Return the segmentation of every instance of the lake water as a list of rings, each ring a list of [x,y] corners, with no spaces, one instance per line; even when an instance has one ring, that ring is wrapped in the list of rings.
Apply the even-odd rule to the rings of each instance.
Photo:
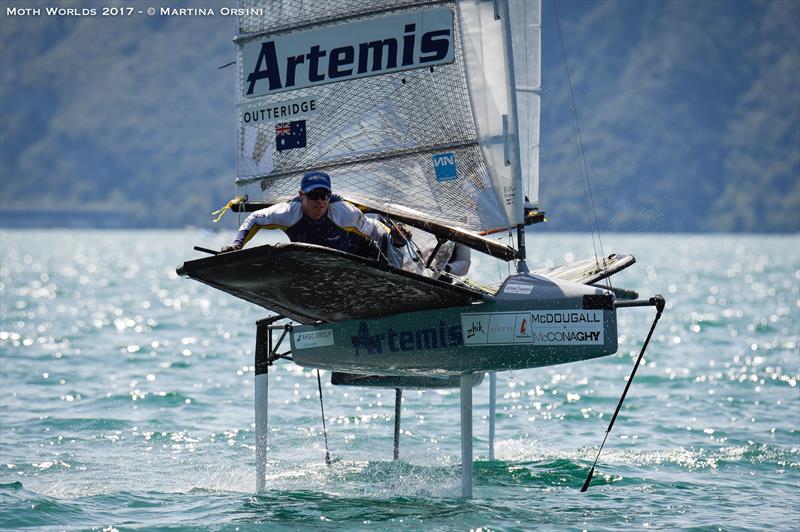
[[[471,529],[796,529],[800,516],[800,237],[792,236],[603,235],[603,251],[633,253],[639,263],[614,277],[615,285],[638,290],[642,298],[661,292],[669,302],[599,463],[589,492],[579,492],[654,315],[653,308],[621,309],[619,354],[587,362],[499,374],[496,460],[487,460],[488,379],[474,391],[475,470],[474,499],[461,500],[458,390],[405,392],[400,462],[392,462],[394,392],[390,390],[332,387],[323,371],[323,388],[332,466],[325,466],[316,373],[279,361],[270,372],[270,442],[266,492],[255,493],[253,391],[254,324],[266,311],[173,273],[179,262],[200,256],[191,246],[221,247],[232,235],[193,231],[0,231],[0,528],[221,530],[384,529],[466,530]],[[538,235],[532,230],[527,242],[532,268],[593,255],[589,235]],[[486,258],[475,262],[473,276],[496,282],[507,268]]]

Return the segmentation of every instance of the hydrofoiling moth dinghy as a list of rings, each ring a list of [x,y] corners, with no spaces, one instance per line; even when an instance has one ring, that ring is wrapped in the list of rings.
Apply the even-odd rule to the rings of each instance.
[[[336,192],[366,212],[378,214],[388,225],[401,222],[436,240],[431,252],[422,253],[412,240],[407,247],[409,269],[394,267],[382,255],[373,260],[316,245],[297,243],[258,246],[184,262],[177,272],[276,313],[256,324],[256,441],[257,489],[265,488],[268,366],[283,357],[303,367],[331,370],[333,384],[397,388],[396,414],[402,388],[461,387],[462,495],[472,495],[472,389],[490,372],[492,408],[496,372],[583,361],[617,352],[617,309],[626,306],[656,306],[660,317],[664,299],[622,300],[624,292],[611,288],[607,278],[634,263],[633,256],[612,255],[530,272],[525,261],[525,226],[543,220],[539,204],[540,5],[538,1],[323,1],[298,4],[289,0],[270,2],[239,17],[239,34],[235,39],[237,54],[237,186],[260,185],[264,201],[234,200],[228,205],[241,213],[292,199],[304,172],[320,170],[331,174]],[[516,273],[490,288],[439,269],[432,258],[456,244],[516,265]],[[516,233],[516,247],[501,243],[493,236]],[[399,415],[395,416],[395,457],[399,438]]]

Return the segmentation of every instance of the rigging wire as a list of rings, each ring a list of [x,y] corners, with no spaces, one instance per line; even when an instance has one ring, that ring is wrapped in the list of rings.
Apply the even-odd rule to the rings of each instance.
[[[495,260],[497,268],[497,272],[498,284],[502,284],[503,280],[511,275],[510,271],[510,264],[507,262],[504,263],[507,267],[507,273],[506,277],[503,277],[502,266],[503,268],[503,262],[499,261],[500,260]],[[502,235],[498,239],[498,243],[503,236]]]
[[[595,230],[597,233],[597,238],[603,263],[603,268],[605,268],[605,254],[603,248],[596,209],[592,191],[591,183],[586,156],[582,140],[582,135],[568,66],[566,53],[561,26],[557,0],[553,0],[553,4],[554,8],[560,46],[562,67],[566,80],[569,103],[570,108],[572,112],[574,123],[574,132],[581,159],[582,169],[585,179],[584,191],[591,208],[594,220],[594,231],[591,233],[596,265],[600,269],[594,235]],[[610,276],[607,280],[608,287],[611,286]]]

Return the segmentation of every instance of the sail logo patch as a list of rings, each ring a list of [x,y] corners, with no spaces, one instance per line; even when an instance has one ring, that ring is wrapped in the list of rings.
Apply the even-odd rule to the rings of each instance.
[[[275,124],[276,140],[276,148],[278,152],[293,149],[306,147],[306,121],[302,120]]]
[[[324,329],[322,330],[316,330],[301,332],[297,332],[293,333],[294,349],[301,349],[319,347],[334,346],[334,337],[332,329]]]
[[[449,181],[457,178],[457,173],[454,153],[444,153],[435,155],[432,158],[437,181]]]
[[[243,74],[241,86],[243,97],[250,98],[334,82],[450,63],[454,62],[453,25],[453,12],[447,7],[438,7],[342,24],[277,36],[267,36],[246,41],[241,46]]]

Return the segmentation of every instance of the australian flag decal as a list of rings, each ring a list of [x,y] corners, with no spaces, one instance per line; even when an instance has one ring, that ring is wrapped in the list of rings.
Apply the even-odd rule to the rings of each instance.
[[[276,147],[278,152],[293,149],[306,147],[306,120],[293,121],[275,124],[276,140]]]

